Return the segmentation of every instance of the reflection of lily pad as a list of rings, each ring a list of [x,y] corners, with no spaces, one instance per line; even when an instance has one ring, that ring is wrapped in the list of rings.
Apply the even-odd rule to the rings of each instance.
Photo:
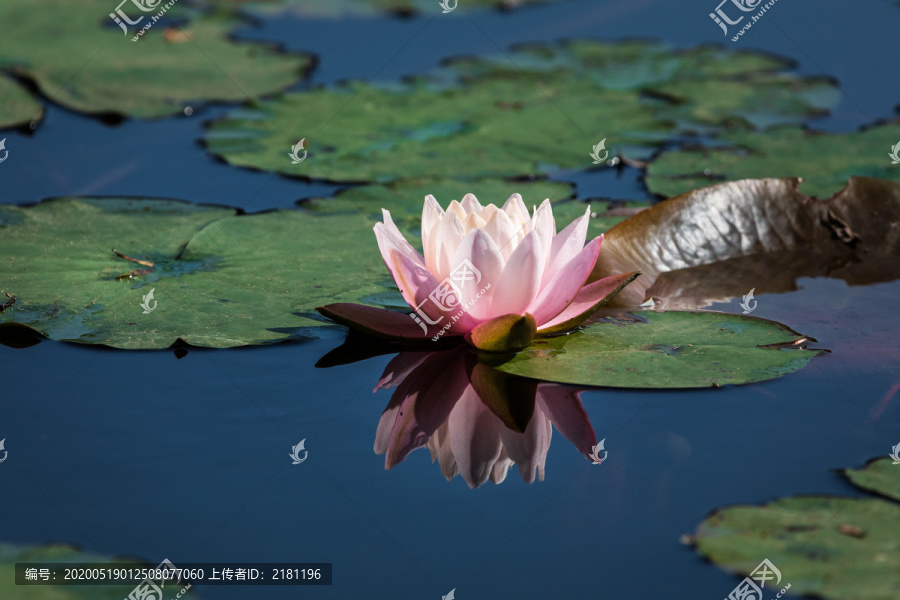
[[[486,356],[482,359],[503,372],[548,381],[579,385],[637,388],[695,388],[765,381],[796,371],[806,365],[819,351],[805,349],[805,338],[782,324],[754,317],[711,312],[662,312],[640,311],[635,319],[605,320],[574,334],[536,341],[529,348],[509,359]]]
[[[22,87],[16,82],[0,74],[0,129],[6,128],[17,125],[26,124],[41,117],[43,112],[42,106]]]
[[[830,82],[781,73],[788,65],[767,55],[728,51],[709,47],[677,51],[656,43],[632,42],[617,44],[575,42],[565,45],[528,46],[510,54],[510,59],[459,59],[432,74],[381,88],[357,82],[287,94],[261,104],[258,109],[238,109],[213,124],[205,139],[209,150],[233,164],[294,175],[342,181],[388,181],[401,177],[415,178],[428,176],[470,178],[542,174],[561,168],[590,167],[590,149],[601,139],[608,139],[607,147],[644,157],[665,140],[675,135],[727,125],[748,128],[756,124],[801,122],[831,104],[834,88]],[[300,137],[306,137],[310,156],[300,164],[292,164],[285,154]],[[770,98],[761,113],[759,97]],[[723,84],[715,95],[708,89]]]
[[[111,558],[88,553],[69,545],[55,544],[33,547],[29,547],[0,543],[0,597],[12,600],[120,600],[127,597],[135,589],[135,584],[109,585],[15,585],[15,563],[92,563],[107,566],[112,569],[141,568],[154,568],[160,563],[153,564],[125,558]],[[184,589],[186,584],[176,584],[170,581],[164,589],[166,600],[173,597]],[[180,600],[191,600],[197,597],[189,588],[180,596]],[[58,573],[58,581],[65,573]]]
[[[139,117],[151,117],[178,113],[190,101],[240,101],[281,90],[301,78],[312,60],[305,56],[280,54],[267,45],[229,40],[229,32],[243,21],[212,16],[195,16],[187,23],[179,22],[188,36],[166,34],[166,15],[136,42],[131,42],[136,26],[126,36],[108,16],[117,6],[108,0],[46,0],[37,11],[30,0],[4,0],[0,5],[0,23],[15,23],[18,35],[0,36],[0,65],[34,81],[46,96],[70,108],[91,113],[113,113]],[[129,2],[130,19],[136,19],[140,12]],[[142,24],[148,22],[153,13],[144,13]],[[47,43],[46,32],[53,32],[53,43]]]
[[[388,278],[376,249],[370,221],[358,213],[317,217],[297,210],[238,216],[230,209],[196,206],[175,201],[62,199],[22,208],[6,206],[5,211],[22,217],[17,223],[0,227],[0,291],[17,295],[17,304],[0,314],[0,321],[25,323],[52,338],[128,348],[166,348],[179,338],[198,346],[227,347],[276,341],[306,335],[301,328],[321,323],[299,315],[313,314],[314,307],[341,298],[352,302],[385,289],[376,283]],[[155,271],[128,280],[116,280],[116,276],[141,266],[115,258],[110,249],[157,263]],[[151,289],[155,290],[148,315],[140,305]]]
[[[607,232],[592,278],[597,279],[616,273],[638,270],[644,274],[615,299],[618,304],[636,306],[649,297],[659,297],[667,307],[696,307],[741,296],[754,287],[758,294],[794,291],[797,277],[828,277],[844,279],[850,286],[900,279],[900,184],[884,180],[852,177],[845,190],[829,200],[814,200],[797,191],[797,180],[781,179],[744,180],[699,189],[661,203],[611,229]]]
[[[647,184],[651,191],[668,196],[673,196],[724,178],[731,180],[764,177],[800,177],[804,180],[800,188],[806,194],[826,199],[839,191],[851,176],[868,176],[900,181],[900,166],[893,165],[889,153],[900,138],[900,124],[889,124],[871,127],[859,132],[843,134],[826,134],[793,127],[775,129],[761,133],[738,131],[722,134],[718,139],[725,147],[665,151],[648,166]]]
[[[854,484],[879,494],[885,498],[856,498],[833,496],[799,496],[780,499],[762,506],[734,506],[718,510],[704,520],[698,528],[694,540],[698,551],[713,562],[737,574],[749,574],[763,558],[768,558],[783,574],[782,586],[790,582],[792,595],[810,595],[827,599],[894,600],[900,596],[900,516],[900,466],[891,465],[890,459],[880,459],[859,470],[849,470],[845,473]]]

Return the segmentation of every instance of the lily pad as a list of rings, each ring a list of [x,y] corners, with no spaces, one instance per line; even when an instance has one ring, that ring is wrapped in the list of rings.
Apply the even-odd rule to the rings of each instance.
[[[138,28],[148,23],[154,14],[141,12],[130,3],[124,9],[132,21],[143,15],[143,20],[124,33],[108,15],[116,9],[116,3],[105,0],[46,0],[37,11],[29,0],[6,0],[0,4],[0,22],[16,24],[16,35],[0,36],[0,66],[34,81],[42,93],[52,100],[70,108],[89,113],[108,113],[138,117],[156,117],[180,113],[187,103],[210,101],[241,101],[282,90],[302,78],[313,62],[309,55],[281,53],[269,44],[235,41],[229,37],[230,30],[245,22],[232,17],[198,14],[186,10],[173,17],[180,8],[177,4],[136,41],[132,41]],[[52,32],[54,43],[46,43],[47,32]],[[0,113],[10,110],[3,104]]]
[[[619,319],[607,318],[580,332],[534,342],[525,350],[510,358],[485,355],[481,359],[492,367],[510,374],[568,384],[632,388],[695,388],[757,382],[776,378],[800,369],[821,351],[806,349],[807,338],[779,323],[750,316],[710,312],[669,312],[637,311],[633,318]]]
[[[749,574],[765,557],[779,569],[783,577],[780,586],[791,583],[790,594],[815,596],[828,599],[893,600],[900,596],[900,508],[897,492],[900,487],[900,468],[886,458],[871,462],[864,470],[847,470],[848,478],[855,484],[891,499],[830,496],[800,496],[785,498],[760,506],[732,506],[715,511],[700,524],[693,539],[698,551],[714,563],[736,574]]]
[[[832,82],[784,73],[789,64],[761,53],[731,52],[709,46],[676,51],[664,45],[647,42],[601,43],[584,41],[571,43],[522,47],[503,60],[477,58],[453,61],[430,75],[378,86],[357,81],[285,94],[251,108],[236,110],[212,124],[204,140],[209,150],[231,164],[298,176],[336,181],[385,182],[400,178],[449,177],[466,179],[541,175],[565,168],[590,167],[590,149],[603,138],[614,152],[621,150],[635,157],[647,157],[666,140],[678,135],[726,126],[752,128],[755,123],[800,123],[831,105],[827,90],[835,91]],[[300,138],[305,138],[309,156],[295,165],[286,154]],[[760,114],[760,95],[769,99]],[[721,83],[715,95],[708,91]]]
[[[159,564],[124,558],[111,558],[86,552],[73,546],[64,544],[51,544],[40,546],[22,546],[5,543],[0,543],[0,597],[18,600],[123,600],[136,588],[134,584],[115,585],[15,585],[15,563],[89,563],[107,565],[111,568],[154,568]],[[172,585],[176,582],[169,582],[165,588],[165,600],[169,600],[182,591],[186,584]],[[180,600],[191,600],[198,597],[189,589],[179,596]]]
[[[41,118],[43,113],[43,107],[20,85],[15,81],[0,74],[0,129],[26,124]]]
[[[179,201],[81,198],[46,201],[32,207],[3,207],[0,223],[0,292],[15,295],[18,302],[0,314],[0,322],[24,323],[53,339],[102,344],[120,348],[165,348],[179,339],[197,346],[228,347],[310,337],[308,328],[322,324],[313,307],[342,298],[352,302],[386,289],[378,283],[389,279],[375,246],[371,222],[360,213],[319,217],[300,211],[280,211],[240,216],[232,209],[198,206]],[[156,264],[153,270],[118,258],[109,249]],[[134,270],[140,272],[130,279],[116,279]]]
[[[797,190],[797,179],[766,179],[729,182],[692,191],[660,203],[608,230],[591,279],[599,279],[611,274],[639,270],[643,274],[612,302],[625,306],[637,306],[650,297],[659,298],[665,307],[698,307],[746,294],[753,288],[757,294],[795,291],[798,277],[837,277],[854,286],[900,279],[900,183],[854,176],[840,193],[826,200],[813,200]]]
[[[900,502],[900,469],[892,469],[888,467],[897,466],[891,458],[880,458],[870,462],[863,469],[846,469],[843,473],[846,478],[856,486],[885,497]]]
[[[683,148],[664,152],[648,165],[646,183],[652,192],[665,196],[674,196],[721,179],[735,180],[764,177],[798,177],[804,179],[799,189],[809,196],[827,198],[838,192],[851,176],[876,177],[900,182],[900,165],[893,164],[889,154],[900,138],[900,123],[873,126],[858,132],[839,134],[830,134],[793,127],[778,128],[763,132],[736,131],[724,133],[716,139],[721,145],[714,148]]]

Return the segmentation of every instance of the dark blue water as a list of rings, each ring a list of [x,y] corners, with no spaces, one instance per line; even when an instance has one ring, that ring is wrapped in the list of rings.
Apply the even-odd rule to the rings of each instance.
[[[18,351],[1,346],[0,438],[6,438],[7,460],[0,465],[0,540],[22,544],[68,541],[99,553],[181,562],[234,561],[333,562],[334,585],[307,589],[199,587],[205,599],[348,598],[439,598],[455,587],[458,599],[725,597],[737,582],[678,542],[711,510],[721,505],[762,502],[791,493],[857,493],[830,469],[859,465],[900,441],[898,316],[894,309],[900,282],[850,288],[840,281],[808,278],[795,293],[761,296],[755,315],[782,321],[832,350],[795,375],[761,384],[702,391],[589,391],[581,396],[597,439],[606,438],[609,460],[595,467],[560,432],[554,430],[542,481],[524,484],[514,466],[503,483],[471,490],[460,476],[448,482],[423,448],[389,471],[373,447],[380,419],[393,391],[373,391],[391,355],[331,368],[315,368],[317,361],[344,341],[337,328],[307,343],[222,351],[191,349],[179,360],[173,352],[125,352],[49,342]],[[11,159],[0,166],[2,201],[27,204],[60,194],[158,196],[238,206],[252,212],[332,193],[337,187],[231,168],[210,158],[198,143],[204,121],[218,117],[226,107],[198,107],[190,117],[109,125],[47,104],[47,116],[35,132],[4,131]],[[449,55],[495,53],[515,43],[574,37],[651,37],[684,46],[724,41],[707,16],[714,2],[620,2],[572,1],[505,14],[486,12],[462,16],[316,22],[283,17],[243,31],[245,37],[273,39],[321,55],[312,84],[352,77],[387,80],[432,69]],[[890,118],[900,97],[900,81],[888,70],[900,21],[900,7],[883,0],[854,2],[781,0],[735,47],[768,51],[796,59],[800,72],[837,77],[845,96],[834,113],[813,126],[845,132],[877,119]],[[635,173],[610,170],[579,176],[579,196],[648,198]],[[292,466],[289,449],[305,437],[308,460]],[[714,308],[739,312],[736,302]]]

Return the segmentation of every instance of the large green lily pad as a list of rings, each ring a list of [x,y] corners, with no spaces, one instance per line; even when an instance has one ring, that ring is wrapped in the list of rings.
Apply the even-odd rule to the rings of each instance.
[[[544,174],[560,168],[592,167],[591,148],[605,138],[606,148],[645,158],[664,141],[676,135],[728,126],[747,128],[774,122],[800,123],[831,105],[835,94],[832,82],[786,74],[787,63],[760,53],[730,52],[712,46],[676,51],[664,45],[646,42],[602,43],[585,41],[553,45],[528,46],[511,53],[509,59],[460,59],[429,75],[381,87],[356,81],[283,95],[252,108],[237,109],[212,125],[205,139],[208,149],[232,164],[291,175],[338,181],[375,182],[424,177],[481,178]],[[300,164],[292,164],[287,153],[300,138],[305,138],[309,156]],[[771,99],[760,106],[760,95]]]
[[[225,347],[265,343],[310,335],[305,328],[321,324],[313,307],[338,300],[355,301],[385,289],[379,282],[391,281],[376,250],[371,221],[359,213],[318,217],[301,211],[285,210],[252,215],[238,215],[231,209],[198,206],[176,201],[112,199],[58,199],[25,208],[0,205],[0,292],[17,296],[17,303],[0,314],[0,322],[24,323],[54,339],[103,344],[120,348],[164,348],[181,339],[196,346]],[[117,275],[147,268],[118,258],[111,252],[112,248],[130,257],[156,262],[156,270],[127,280],[116,280]],[[140,305],[152,288],[155,296],[145,305],[156,308],[146,315]]]
[[[674,196],[721,179],[735,180],[766,177],[803,177],[800,190],[811,197],[827,198],[838,192],[850,176],[865,176],[900,181],[900,165],[893,164],[889,154],[900,138],[900,123],[873,126],[858,132],[842,134],[830,134],[793,127],[777,128],[764,132],[733,131],[721,134],[716,140],[724,145],[713,148],[694,148],[665,151],[648,165],[646,182],[651,191],[664,196]]]
[[[790,582],[790,593],[830,599],[893,600],[900,596],[900,506],[897,492],[900,487],[900,466],[892,465],[890,459],[880,459],[859,470],[848,470],[847,475],[854,484],[890,499],[829,496],[801,496],[785,498],[760,506],[735,506],[717,510],[700,524],[693,539],[698,552],[721,567],[740,575],[748,574],[766,557],[782,572],[781,587]]]
[[[580,332],[538,341],[511,358],[482,356],[489,365],[509,374],[568,384],[633,388],[694,388],[748,383],[768,380],[799,370],[821,351],[805,349],[807,338],[779,323],[749,316],[710,312],[667,312],[637,311],[633,319],[605,319]]]
[[[105,0],[45,0],[38,11],[29,0],[4,0],[0,5],[0,23],[15,23],[14,30],[0,38],[0,66],[32,80],[47,97],[67,107],[89,113],[111,113],[136,117],[155,117],[180,113],[187,103],[209,101],[241,101],[280,91],[302,78],[312,59],[306,55],[281,53],[268,44],[235,41],[229,38],[229,32],[243,22],[234,18],[181,12],[189,22],[167,32],[164,19],[158,22],[135,42],[131,41],[137,28],[147,23],[153,13],[142,13],[129,2],[123,9],[132,21],[142,14],[148,15],[136,26],[130,27],[127,36],[108,15],[116,9],[116,3]],[[0,114],[9,109],[0,104]],[[48,35],[52,37],[53,43],[47,43]],[[172,10],[181,10],[177,3]]]
[[[666,307],[699,307],[750,293],[776,293],[796,290],[798,277],[829,277],[841,279],[854,286],[900,279],[900,183],[854,176],[840,193],[827,200],[814,200],[798,191],[796,179],[765,179],[730,182],[695,190],[665,201],[611,228],[606,235],[591,279],[638,270],[643,274],[613,300],[619,305],[635,306],[654,296]]]
[[[15,563],[89,563],[106,565],[110,568],[155,568],[159,563],[154,564],[127,558],[111,558],[86,552],[70,545],[58,544],[31,547],[0,543],[0,597],[12,600],[121,600],[128,597],[136,585],[15,585]],[[164,600],[172,600],[186,585],[169,582],[164,589]],[[180,596],[180,600],[191,600],[197,597],[191,590],[187,590]]]
[[[24,88],[15,81],[0,74],[0,123],[0,129],[26,124],[40,118],[43,113],[43,107]]]

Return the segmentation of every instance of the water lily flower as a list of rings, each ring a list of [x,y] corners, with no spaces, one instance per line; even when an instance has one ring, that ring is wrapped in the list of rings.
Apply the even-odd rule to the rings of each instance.
[[[316,310],[338,322],[368,334],[395,339],[439,339],[446,336],[462,336],[473,345],[484,350],[514,350],[526,347],[535,336],[567,331],[579,325],[639,274],[616,275],[588,283],[604,237],[600,235],[585,244],[591,209],[558,233],[549,199],[529,213],[520,195],[514,193],[502,207],[481,204],[473,194],[468,194],[459,202],[453,200],[445,211],[431,195],[426,196],[422,216],[422,255],[408,242],[393,221],[389,211],[383,210],[383,221],[374,227],[381,256],[412,312],[405,314],[352,304],[332,304]]]
[[[448,482],[459,474],[473,490],[489,480],[496,484],[504,482],[511,466],[515,465],[523,481],[529,483],[544,479],[546,460],[554,427],[587,458],[597,443],[596,436],[581,402],[578,390],[556,384],[541,383],[503,374],[475,361],[472,355],[460,348],[446,352],[401,352],[387,366],[375,390],[396,388],[379,421],[374,442],[374,453],[385,456],[385,468],[389,470],[400,464],[417,448],[427,447]]]

